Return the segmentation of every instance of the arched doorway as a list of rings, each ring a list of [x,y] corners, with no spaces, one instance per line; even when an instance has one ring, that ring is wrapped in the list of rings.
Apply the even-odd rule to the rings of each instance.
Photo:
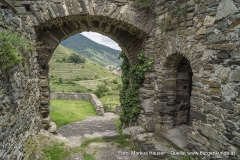
[[[189,124],[190,122],[190,99],[192,87],[192,72],[189,61],[184,57],[183,57],[178,66],[177,71],[176,90],[176,113],[175,118],[174,125],[185,124]]]
[[[190,124],[190,105],[191,107],[190,101],[192,86],[192,70],[189,63],[188,59],[180,54],[174,54],[169,56],[163,66],[161,84],[159,84],[159,95],[157,98],[158,103],[156,107],[158,111],[160,118],[159,124],[161,128],[170,129],[181,124]]]
[[[39,69],[39,77],[40,79],[39,84],[40,96],[39,105],[39,109],[43,119],[42,121],[44,129],[48,129],[51,120],[50,117],[49,103],[50,99],[49,94],[50,89],[49,86],[49,79],[48,75],[49,71],[49,61],[55,49],[61,41],[77,33],[80,33],[84,31],[92,31],[97,32],[109,37],[113,40],[118,43],[122,50],[126,55],[129,60],[130,64],[134,64],[138,63],[138,59],[137,54],[142,48],[142,44],[144,43],[144,40],[148,38],[148,35],[143,31],[136,28],[129,30],[127,26],[132,27],[132,24],[126,24],[126,22],[112,19],[107,17],[102,18],[101,16],[80,16],[75,19],[63,19],[64,21],[59,24],[52,24],[48,26],[36,26],[38,46],[37,46]],[[119,23],[114,23],[117,21]]]

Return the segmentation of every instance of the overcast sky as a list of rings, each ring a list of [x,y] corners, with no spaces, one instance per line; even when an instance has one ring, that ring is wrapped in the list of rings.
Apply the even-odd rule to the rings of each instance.
[[[109,38],[101,34],[94,32],[82,32],[81,34],[90,39],[98,43],[109,47],[117,50],[121,50],[121,49],[116,42]]]

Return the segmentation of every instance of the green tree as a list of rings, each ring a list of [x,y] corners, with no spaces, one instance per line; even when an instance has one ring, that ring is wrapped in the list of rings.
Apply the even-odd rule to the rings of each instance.
[[[117,84],[118,84],[117,80],[113,79],[115,80],[112,80],[112,83]]]
[[[61,76],[59,79],[59,83],[62,84],[63,82],[63,80]]]
[[[95,91],[94,92],[95,95],[99,98],[100,98],[106,95],[106,94],[109,90],[107,86],[105,84],[101,84],[97,86],[97,90]]]
[[[84,63],[85,62],[85,58],[80,56],[81,55],[79,55],[72,53],[71,56],[66,60],[70,63],[77,63],[75,64]]]
[[[63,57],[62,60],[64,62],[66,62],[67,61],[65,57]]]

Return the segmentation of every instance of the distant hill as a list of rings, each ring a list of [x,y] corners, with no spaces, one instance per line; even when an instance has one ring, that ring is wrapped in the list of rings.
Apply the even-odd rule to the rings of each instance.
[[[50,67],[50,86],[52,90],[60,92],[64,91],[65,92],[86,92],[91,93],[96,89],[98,84],[106,83],[110,89],[115,90],[121,82],[120,76],[113,73],[109,70],[102,66],[101,66],[97,63],[87,59],[86,57],[85,62],[85,63],[74,64],[74,63],[63,62],[62,59],[64,58],[66,59],[74,53],[75,52],[60,45],[55,49],[55,50],[51,58],[49,63]],[[113,80],[119,82],[114,84]],[[59,82],[61,78],[62,83],[59,83]]]
[[[118,59],[119,53],[122,51],[116,50],[111,48],[97,43],[89,39],[81,34],[74,34],[76,35],[72,36],[65,40],[61,42],[61,45],[66,47],[83,56],[103,66],[111,65],[114,66],[120,66],[122,62],[119,60]]]

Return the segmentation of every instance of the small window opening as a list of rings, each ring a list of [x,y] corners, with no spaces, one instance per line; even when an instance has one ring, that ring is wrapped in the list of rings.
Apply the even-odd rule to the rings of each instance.
[[[26,4],[24,5],[26,12],[31,12],[30,4]]]

